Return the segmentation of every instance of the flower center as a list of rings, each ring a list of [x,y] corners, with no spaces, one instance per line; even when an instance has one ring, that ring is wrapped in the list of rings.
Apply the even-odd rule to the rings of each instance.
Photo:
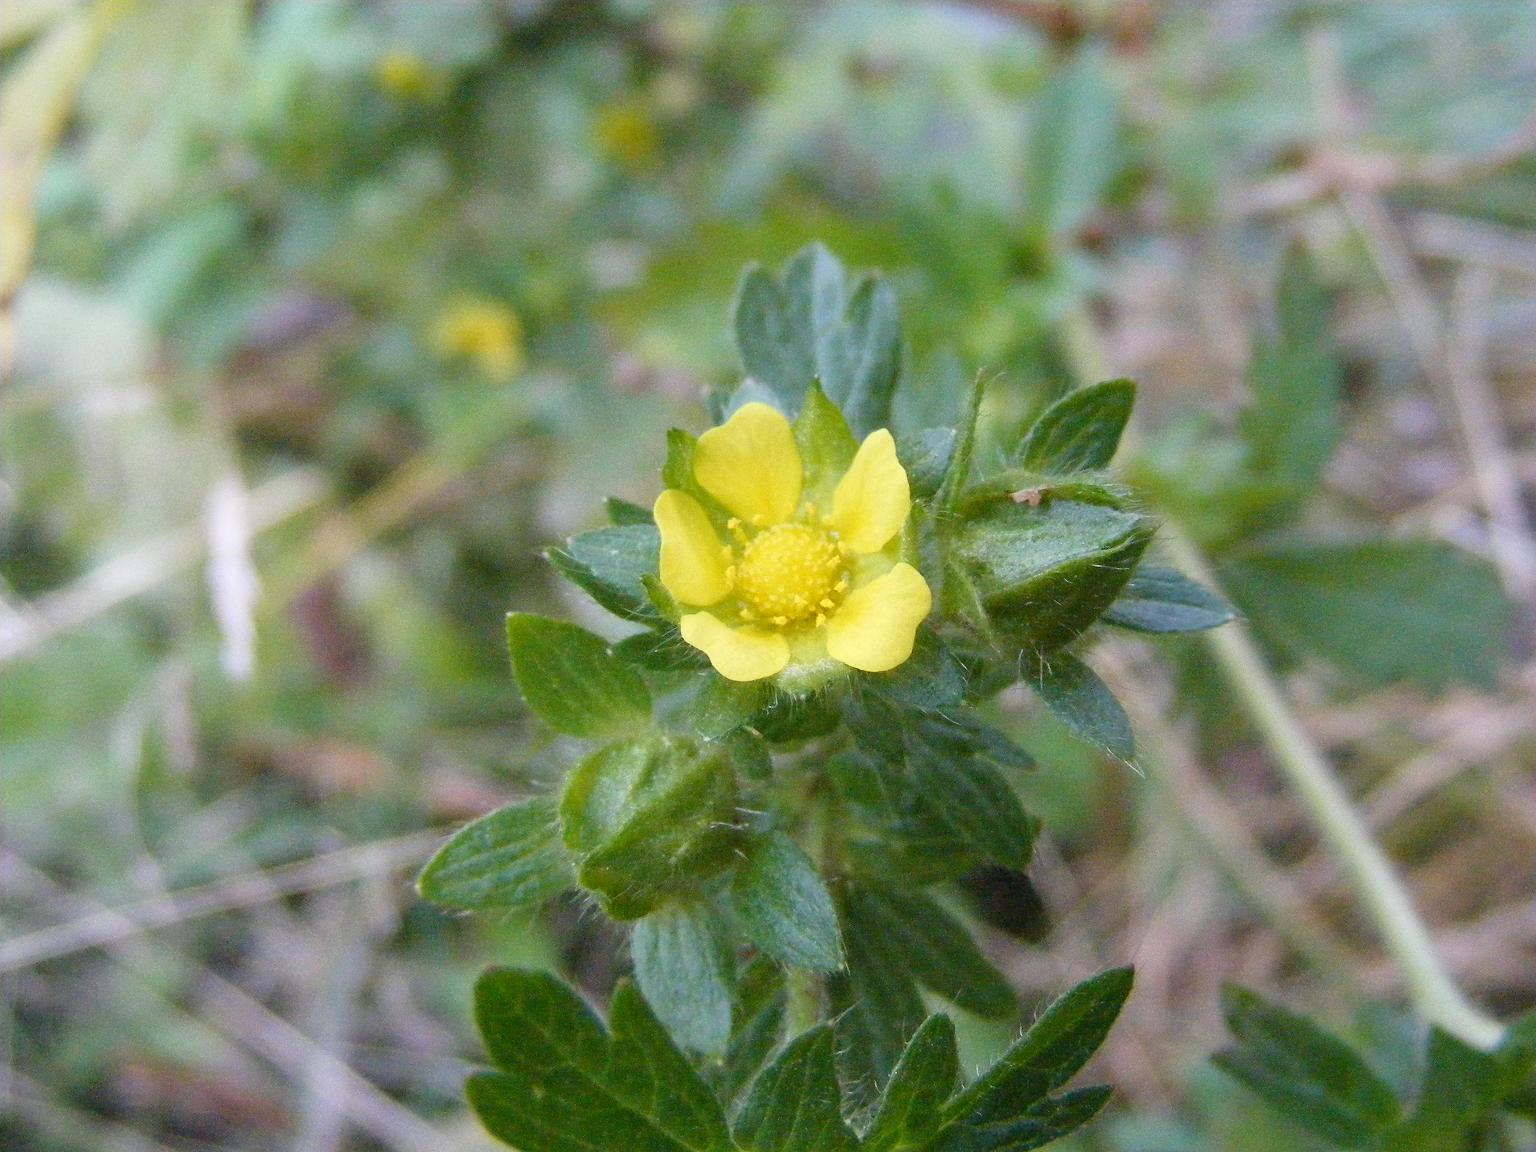
[[[735,587],[743,605],[741,613],[743,620],[767,622],[781,627],[815,616],[817,625],[824,622],[826,614],[837,606],[848,585],[843,552],[836,540],[825,531],[802,524],[788,523],[767,528],[745,543],[734,571]]]

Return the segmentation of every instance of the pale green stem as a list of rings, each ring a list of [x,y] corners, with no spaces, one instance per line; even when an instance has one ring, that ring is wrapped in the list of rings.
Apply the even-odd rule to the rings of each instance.
[[[1325,842],[1341,861],[1357,894],[1406,980],[1415,1007],[1427,1020],[1470,1044],[1486,1050],[1498,1046],[1505,1028],[1468,999],[1441,962],[1431,935],[1386,854],[1373,837],[1326,760],[1291,709],[1244,623],[1236,621],[1202,635],[1229,683],[1266,742],[1280,770],[1313,819]],[[1072,316],[1066,330],[1066,345],[1082,384],[1110,377],[1096,329],[1085,312]],[[1219,592],[1208,561],[1176,523],[1166,523],[1159,534],[1179,568]]]

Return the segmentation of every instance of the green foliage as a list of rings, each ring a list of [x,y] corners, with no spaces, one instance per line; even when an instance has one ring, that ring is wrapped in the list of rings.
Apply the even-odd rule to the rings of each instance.
[[[1049,407],[1032,426],[1017,452],[1018,464],[1036,472],[1061,474],[1109,467],[1134,406],[1135,384],[1128,379],[1100,383],[1071,392]]]
[[[696,903],[674,903],[652,912],[635,922],[631,943],[636,984],[670,1034],[683,1047],[707,1054],[722,1054],[731,1035],[734,957],[706,907]]]
[[[561,840],[556,804],[550,797],[537,797],[499,809],[474,821],[453,835],[434,855],[421,872],[417,887],[424,898],[447,907],[469,910],[537,906],[575,885],[575,874]]]
[[[515,612],[507,618],[507,632],[513,671],[520,689],[530,708],[555,729],[579,737],[595,739],[631,734],[649,726],[652,700],[642,678],[614,655],[605,641],[571,624]]]
[[[1237,1044],[1215,1055],[1215,1064],[1297,1125],[1334,1147],[1382,1152],[1451,1152],[1484,1147],[1500,1114],[1515,1107],[1527,1078],[1536,1067],[1536,1045],[1513,1030],[1497,1051],[1483,1052],[1433,1026],[1423,1039],[1414,1082],[1402,1098],[1353,1048],[1308,1020],[1243,989],[1229,988],[1224,995],[1224,1015]]]
[[[1511,611],[1492,566],[1438,541],[1379,541],[1339,543],[1281,542],[1236,552],[1224,570],[1224,583],[1260,633],[1278,649],[1294,656],[1317,654],[1369,686],[1411,680],[1435,691],[1459,681],[1490,687],[1496,683]]]
[[[888,424],[891,402],[901,368],[900,316],[893,288],[880,278],[866,278],[852,285],[840,261],[821,244],[813,244],[794,256],[779,279],[760,266],[749,267],[742,280],[734,309],[736,337],[743,365],[750,380],[763,387],[787,412],[797,413],[809,388],[816,382],[860,435]]]
[[[750,940],[765,952],[787,965],[829,971],[842,967],[842,951],[836,911],[831,896],[813,862],[793,840],[777,833],[755,840],[747,850],[747,860],[734,877],[731,896],[733,910]]]
[[[1055,717],[1078,737],[1107,751],[1122,761],[1129,762],[1134,758],[1134,734],[1129,720],[1122,707],[1102,680],[1084,662],[1070,655],[1060,654],[1041,664],[1031,685]]]
[[[1127,583],[1121,595],[1104,614],[1103,621],[1130,630],[1154,634],[1198,631],[1217,627],[1235,618],[1232,608],[1212,592],[1174,569],[1143,564]]]

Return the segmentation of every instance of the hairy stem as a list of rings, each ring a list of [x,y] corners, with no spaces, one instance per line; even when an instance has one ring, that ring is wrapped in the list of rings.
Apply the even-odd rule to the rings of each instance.
[[[1328,846],[1342,862],[1357,895],[1406,980],[1416,1009],[1429,1021],[1470,1044],[1487,1050],[1498,1045],[1504,1033],[1503,1025],[1469,1001],[1441,962],[1431,935],[1388,857],[1373,837],[1328,762],[1295,715],[1244,623],[1237,620],[1202,635],[1230,686],[1266,742],[1277,766],[1308,812]],[[1081,311],[1069,320],[1065,341],[1080,382],[1084,384],[1111,377],[1092,318]],[[1159,533],[1178,567],[1219,592],[1207,558],[1173,521]]]

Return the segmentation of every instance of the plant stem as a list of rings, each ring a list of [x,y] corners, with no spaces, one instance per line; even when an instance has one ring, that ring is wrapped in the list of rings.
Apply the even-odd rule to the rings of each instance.
[[[1502,1025],[1469,1001],[1441,962],[1431,935],[1386,854],[1373,837],[1327,761],[1291,709],[1244,623],[1236,620],[1202,635],[1231,687],[1264,738],[1278,767],[1309,813],[1329,847],[1343,863],[1353,887],[1406,980],[1415,1006],[1427,1020],[1470,1044],[1486,1050],[1497,1046],[1505,1032]],[[1064,340],[1081,384],[1110,377],[1100,340],[1090,317],[1081,310],[1068,321]],[[1175,522],[1167,522],[1160,535],[1179,569],[1220,592],[1209,562]]]

